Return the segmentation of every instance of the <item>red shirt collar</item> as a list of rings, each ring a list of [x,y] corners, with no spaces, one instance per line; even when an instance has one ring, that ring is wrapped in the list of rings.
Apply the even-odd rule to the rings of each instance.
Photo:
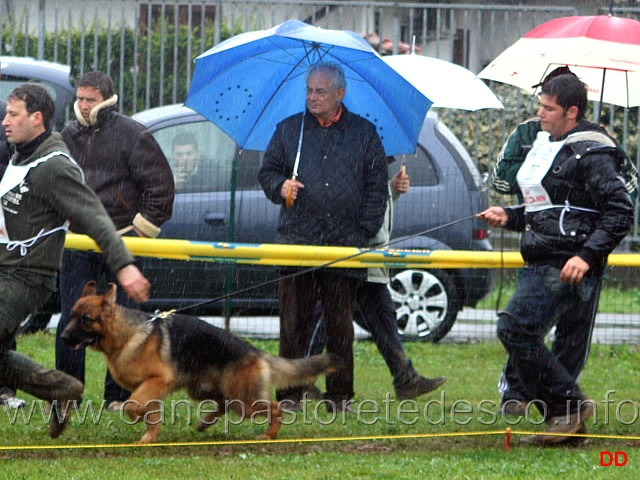
[[[343,108],[341,103],[340,106],[335,117],[328,121],[326,121],[314,115],[314,116],[322,127],[328,127],[339,120],[343,111]]]

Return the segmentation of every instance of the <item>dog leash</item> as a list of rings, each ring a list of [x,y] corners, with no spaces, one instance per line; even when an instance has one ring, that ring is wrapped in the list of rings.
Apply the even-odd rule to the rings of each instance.
[[[163,312],[156,311],[147,322],[150,323],[158,319],[191,309],[218,302],[234,296],[243,293],[278,282],[283,279],[293,278],[316,270],[325,268],[335,264],[355,258],[371,251],[373,249],[367,248],[353,254],[330,261],[323,264],[307,268],[270,280],[211,299],[184,307]],[[400,242],[442,229],[476,218],[476,214],[473,214],[438,226],[427,229],[409,236],[399,238],[377,247],[376,250],[388,247]]]
[[[144,323],[145,324],[150,324],[156,321],[156,320],[163,319],[167,318],[176,314],[177,310],[176,309],[172,309],[167,311],[162,311],[162,312],[157,310],[151,315],[149,317]]]

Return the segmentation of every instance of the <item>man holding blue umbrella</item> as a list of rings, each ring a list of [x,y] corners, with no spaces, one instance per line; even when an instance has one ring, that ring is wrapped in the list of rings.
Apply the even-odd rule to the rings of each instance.
[[[386,154],[375,126],[367,120],[350,112],[342,103],[347,87],[343,69],[337,64],[320,62],[311,66],[307,72],[306,111],[291,116],[279,123],[266,151],[264,162],[258,177],[267,198],[281,206],[277,243],[367,247],[382,225],[388,199]],[[366,269],[327,268],[298,274],[292,268],[282,268],[279,289],[281,329],[279,354],[286,358],[304,358],[307,333],[312,322],[318,291],[323,305],[328,337],[326,350],[344,360],[344,368],[328,376],[325,397],[329,411],[350,412],[349,400],[353,397],[353,311],[357,286],[366,276]],[[302,399],[303,387],[277,391],[277,396],[291,410],[298,408]]]

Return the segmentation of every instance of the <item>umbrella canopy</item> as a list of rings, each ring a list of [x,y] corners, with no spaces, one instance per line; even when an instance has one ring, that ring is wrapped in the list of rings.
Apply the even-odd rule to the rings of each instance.
[[[196,60],[193,78],[185,104],[219,126],[241,147],[250,150],[265,150],[279,121],[305,109],[306,74],[308,67],[321,61],[328,61],[340,64],[345,72],[347,86],[344,103],[349,110],[367,119],[376,125],[387,155],[415,152],[418,136],[431,101],[385,63],[382,59],[363,38],[354,32],[320,29],[296,20],[290,20],[268,30],[249,32],[235,36],[200,55]]]
[[[383,56],[383,60],[419,90],[433,101],[433,107],[462,109],[472,111],[488,108],[504,109],[503,105],[487,85],[471,71],[457,64],[436,58],[413,54]]]
[[[514,85],[532,93],[545,76],[558,66],[567,65],[588,87],[588,98],[594,101],[629,107],[640,105],[640,22],[631,19],[603,15],[563,17],[546,22],[532,30],[503,52],[478,74],[479,77]]]

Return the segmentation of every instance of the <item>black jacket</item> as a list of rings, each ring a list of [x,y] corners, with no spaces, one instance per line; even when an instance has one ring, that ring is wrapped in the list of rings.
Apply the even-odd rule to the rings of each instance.
[[[281,243],[294,244],[347,246],[366,247],[381,227],[388,199],[387,174],[387,163],[383,147],[374,125],[365,119],[344,109],[339,121],[324,128],[310,113],[306,113],[301,154],[298,170],[298,179],[305,187],[300,192],[292,208],[287,208],[280,194],[282,183],[292,175],[299,139],[302,113],[291,116],[279,123],[268,147],[258,177],[266,196],[274,203],[283,205],[281,209],[277,241]]]
[[[520,247],[525,262],[532,264],[540,263],[556,265],[560,269],[570,257],[577,255],[590,265],[588,275],[597,276],[602,275],[609,253],[620,243],[630,230],[633,218],[633,205],[620,173],[625,157],[609,137],[593,129],[591,122],[584,120],[564,137],[566,143],[554,159],[551,167],[543,179],[542,184],[556,207],[526,214],[524,207],[507,208],[508,219],[507,228],[523,232]],[[561,208],[565,205],[578,208]],[[598,211],[596,213],[584,209]]]
[[[151,134],[143,125],[115,111],[112,106],[99,111],[97,125],[83,126],[77,121],[72,122],[65,127],[61,133],[73,157],[83,169],[86,183],[95,191],[118,229],[134,225],[148,237],[156,237],[161,225],[171,217],[174,198],[174,183],[171,169],[160,147]]]

